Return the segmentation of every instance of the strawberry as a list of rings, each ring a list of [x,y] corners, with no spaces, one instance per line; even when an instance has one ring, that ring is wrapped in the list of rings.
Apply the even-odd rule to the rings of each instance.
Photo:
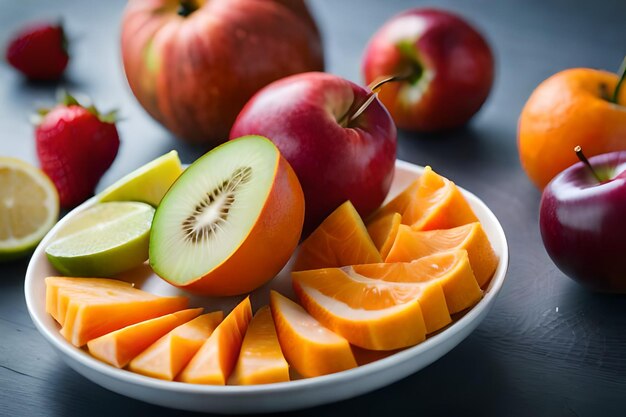
[[[94,106],[87,107],[81,106],[71,95],[65,94],[61,102],[50,110],[39,110],[40,120],[35,132],[37,153],[42,170],[48,175],[57,188],[61,206],[65,208],[74,207],[93,195],[97,183],[115,159],[119,146],[119,138],[115,123],[115,112],[100,114]]]
[[[61,76],[68,63],[67,43],[62,26],[43,23],[26,27],[11,40],[7,49],[6,58],[10,64],[29,78],[35,80],[56,80]]]

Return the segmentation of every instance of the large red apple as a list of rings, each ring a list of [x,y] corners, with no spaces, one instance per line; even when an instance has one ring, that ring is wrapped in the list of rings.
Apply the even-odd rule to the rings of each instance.
[[[558,174],[543,190],[540,209],[540,230],[546,250],[559,269],[573,279],[595,291],[626,294],[626,215],[626,151],[619,151],[592,157],[587,161],[575,164]]]
[[[305,197],[305,218],[304,235],[308,233],[338,206],[347,200],[351,201],[362,216],[366,216],[380,206],[388,193],[393,176],[396,154],[396,128],[386,109],[376,98],[358,115],[357,110],[361,109],[371,95],[370,91],[342,78],[329,74],[313,72],[293,76],[274,82],[257,93],[246,105],[238,117],[230,133],[231,138],[252,134],[264,135],[273,141],[294,169],[301,183]]]
[[[369,83],[391,76],[401,76],[404,80],[384,85],[378,97],[389,110],[398,127],[418,131],[437,131],[454,128],[465,124],[480,108],[489,94],[494,79],[494,61],[490,48],[481,34],[460,17],[446,11],[434,9],[411,9],[392,18],[370,40],[363,58],[362,69],[365,81]]]
[[[215,145],[226,140],[233,121],[245,103],[257,90],[275,80],[296,73],[323,69],[323,56],[319,33],[303,0],[212,0],[208,1],[142,0],[131,0],[126,9],[122,26],[122,50],[124,66],[131,89],[143,107],[157,120],[179,137],[190,142]]]

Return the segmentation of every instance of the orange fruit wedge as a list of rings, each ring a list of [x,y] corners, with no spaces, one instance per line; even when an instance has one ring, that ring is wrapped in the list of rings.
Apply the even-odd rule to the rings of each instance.
[[[385,258],[385,262],[407,262],[436,253],[458,249],[463,249],[467,250],[471,267],[478,283],[481,288],[487,284],[495,271],[498,264],[498,258],[494,251],[484,230],[479,222],[474,222],[468,224],[449,229],[443,229],[428,231],[419,231],[405,225],[400,226],[389,252]]]
[[[461,249],[453,251],[438,253],[420,258],[409,263],[398,263],[363,265],[359,265],[352,267],[358,274],[373,278],[396,283],[424,283],[432,281],[436,281],[441,284],[450,314],[455,314],[476,304],[482,297],[482,292],[473,273],[466,250]],[[385,265],[406,265],[412,273],[403,273],[402,268],[385,267]]]
[[[91,340],[87,344],[90,354],[100,360],[119,368],[123,368],[135,357],[158,339],[176,327],[192,319],[201,313],[202,308],[184,310],[134,324]]]
[[[98,284],[91,282],[92,278],[79,278],[47,277],[46,282],[46,288],[56,288],[58,298],[68,297],[61,334],[69,341],[79,348],[89,341],[108,333],[139,322],[175,312],[186,308],[188,301],[187,297],[161,297],[140,290],[128,285],[116,285],[111,282]]]
[[[234,381],[240,385],[262,384],[289,381],[289,366],[282,353],[269,306],[265,306],[258,310],[249,325],[245,335],[234,372]]]
[[[398,213],[391,213],[368,224],[367,230],[382,258],[385,259],[395,239],[399,227],[402,221],[402,216]]]
[[[342,371],[358,366],[347,340],[321,325],[317,320],[312,317],[299,305],[287,298],[272,290],[270,297],[270,304],[281,348],[289,364],[303,377],[314,377]]]
[[[301,245],[293,269],[297,271],[330,267],[337,267],[354,264],[382,262],[381,256],[369,235],[361,218],[351,202],[346,201],[325,219],[321,224]]]
[[[217,311],[201,315],[190,321],[177,327],[151,345],[132,360],[129,364],[129,369],[134,372],[160,379],[172,381],[188,363],[223,319],[222,311]]]
[[[385,264],[380,263],[352,267],[334,268],[297,272],[292,273],[294,289],[305,309],[325,326],[347,339],[352,344],[369,350],[392,350],[414,345],[426,339],[426,334],[438,330],[451,322],[443,289],[440,283],[434,280],[417,283],[394,282],[412,279],[394,276],[399,275],[413,275],[421,273],[420,265],[414,265],[409,263]]]
[[[418,230],[446,229],[473,222],[478,220],[465,198],[453,182],[435,173],[428,165],[419,179],[419,183],[415,194],[402,214],[402,223],[409,225]]]
[[[419,186],[419,177],[408,186],[399,194],[372,214],[367,220],[368,225],[382,218],[394,213],[404,213],[410,202],[413,200]]]
[[[246,297],[242,302],[238,304],[218,326],[190,361],[177,378],[178,381],[198,384],[225,385],[227,380],[235,365],[247,327],[252,317],[252,312],[249,297]]]

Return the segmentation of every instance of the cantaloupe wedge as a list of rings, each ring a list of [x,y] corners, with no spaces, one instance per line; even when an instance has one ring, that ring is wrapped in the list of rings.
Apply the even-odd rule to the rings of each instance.
[[[129,364],[129,370],[148,376],[165,380],[173,380],[188,363],[223,319],[223,314],[220,310],[199,316],[192,320],[179,326],[161,338],[133,359]]]
[[[368,264],[371,268],[363,270],[357,266],[296,272],[292,273],[294,289],[305,309],[325,326],[345,338],[352,344],[366,349],[377,350],[392,350],[414,345],[426,339],[426,334],[440,329],[451,322],[443,289],[440,283],[434,279],[420,283],[409,283],[386,281],[387,276],[402,275],[412,276],[422,273],[421,269],[409,263],[385,264]],[[400,280],[411,278],[396,278]]]
[[[188,301],[187,297],[161,297],[124,285],[116,285],[111,283],[100,285],[89,282],[92,278],[79,278],[47,277],[46,286],[50,288],[56,287],[57,297],[68,295],[68,301],[61,334],[69,341],[76,346],[81,347],[89,341],[108,333],[139,322],[171,313],[186,308]]]
[[[342,371],[358,366],[347,340],[321,325],[318,321],[311,316],[299,305],[273,290],[270,295],[270,303],[272,314],[274,320],[281,349],[290,365],[303,377],[314,377]]]
[[[379,252],[372,241],[362,220],[351,202],[347,201],[327,217],[309,237],[301,245],[293,269],[297,271],[330,267],[337,267],[355,264],[383,262]]]
[[[382,259],[385,259],[394,242],[400,225],[402,221],[402,216],[398,213],[391,213],[368,224],[367,230],[373,242],[381,255]]]
[[[69,294],[73,293],[80,294],[96,293],[104,289],[109,288],[116,289],[120,287],[132,287],[132,284],[124,281],[98,278],[81,278],[59,277],[48,277],[46,280],[46,312],[50,314],[59,324],[63,325],[65,318],[65,314],[69,300]],[[63,296],[59,298],[59,288],[65,289]]]
[[[480,287],[484,287],[489,281],[495,271],[498,264],[498,259],[479,221],[467,224],[450,229],[443,229],[428,231],[417,231],[406,225],[401,225],[387,256],[384,262],[407,262],[439,252],[461,249],[467,250],[470,264]]]
[[[460,191],[453,182],[439,175],[427,166],[419,179],[416,191],[406,208],[402,213],[402,224],[411,225],[415,230],[423,230],[446,229],[478,221],[476,216]]]
[[[401,263],[362,265],[353,266],[353,269],[357,274],[390,282],[411,284],[435,281],[440,283],[444,292],[448,309],[451,314],[457,313],[476,304],[482,297],[482,291],[478,285],[472,270],[466,250],[461,249],[452,251],[433,254],[408,263]],[[411,273],[403,273],[401,268],[385,267],[385,265],[404,265],[412,271]]]
[[[100,360],[119,368],[123,368],[134,358],[161,337],[176,327],[192,319],[197,316],[202,312],[202,308],[184,310],[134,324],[91,340],[87,343],[88,349],[90,354]]]
[[[419,184],[419,177],[408,186],[399,194],[387,203],[374,212],[367,220],[368,226],[374,222],[393,213],[404,213],[409,204],[416,194]]]
[[[225,385],[227,380],[235,365],[247,327],[252,317],[251,305],[248,297],[238,304],[231,312],[217,327],[176,379],[180,381],[197,384]]]
[[[282,353],[269,306],[265,306],[258,310],[249,325],[245,335],[234,372],[234,383],[241,385],[263,384],[289,381],[289,366]]]

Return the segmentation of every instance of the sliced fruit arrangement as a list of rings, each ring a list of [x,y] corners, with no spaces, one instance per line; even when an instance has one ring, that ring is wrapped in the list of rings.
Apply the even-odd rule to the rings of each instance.
[[[400,225],[389,251],[385,258],[385,262],[409,262],[432,254],[449,250],[460,249],[467,249],[468,257],[478,283],[482,288],[487,284],[495,271],[498,263],[498,259],[481,224],[477,222],[467,224],[449,229],[443,229],[428,231],[419,231],[405,225]]]
[[[271,291],[270,298],[270,305],[281,349],[287,360],[299,374],[305,377],[311,377],[329,374],[353,368],[357,366],[353,353],[347,340],[328,329],[310,315],[299,305],[275,291]]]
[[[383,261],[361,218],[351,202],[347,201],[340,206],[324,220],[321,224],[300,246],[298,255],[293,268],[296,271],[329,267],[337,267],[362,263],[374,263]]]
[[[190,321],[176,328],[161,338],[133,359],[129,364],[129,370],[145,375],[165,380],[173,380],[188,363],[223,319],[222,311],[218,311],[201,315]]]
[[[300,238],[304,216],[304,200],[301,186],[294,172],[273,143],[260,136],[248,136],[230,141],[210,151],[187,168],[163,198],[157,209],[153,222],[149,252],[150,264],[156,273],[171,284],[192,292],[214,295],[236,295],[252,291],[274,277],[288,261]]]
[[[173,150],[168,153],[159,157],[128,174],[98,194],[98,198],[100,202],[115,201],[140,201],[156,208],[167,191],[183,171],[177,151]]]
[[[29,253],[52,227],[57,219],[59,211],[59,199],[54,185],[42,171],[31,165],[18,159],[6,157],[0,157],[0,261],[14,259]]]
[[[162,316],[137,323],[112,332],[91,340],[87,344],[89,352],[95,357],[103,361],[119,368],[123,368],[135,357],[158,339],[176,327],[186,322],[199,315],[202,310],[201,308],[184,310]]]
[[[109,277],[142,264],[148,259],[148,248],[150,231],[154,209],[147,204],[135,202],[110,202],[95,205],[75,215],[57,232],[52,241],[46,248],[46,255],[54,267],[63,274],[71,276],[92,276]]]
[[[62,327],[61,334],[71,343],[78,347],[83,346],[89,341],[126,326],[181,310],[187,306],[188,301],[187,297],[161,297],[136,289],[132,285],[118,284],[112,280],[100,280],[100,284],[94,284],[92,278],[47,277],[46,282],[46,287],[49,294],[46,298],[48,311],[52,316],[57,318]],[[52,307],[56,303],[56,310]]]
[[[289,381],[289,366],[281,350],[269,305],[258,310],[249,325],[245,335],[234,372],[234,381],[240,385],[265,384],[269,383]]]
[[[252,311],[249,298],[245,298],[217,327],[187,365],[177,378],[179,381],[198,384],[225,385],[236,363],[246,329],[252,317]]]

